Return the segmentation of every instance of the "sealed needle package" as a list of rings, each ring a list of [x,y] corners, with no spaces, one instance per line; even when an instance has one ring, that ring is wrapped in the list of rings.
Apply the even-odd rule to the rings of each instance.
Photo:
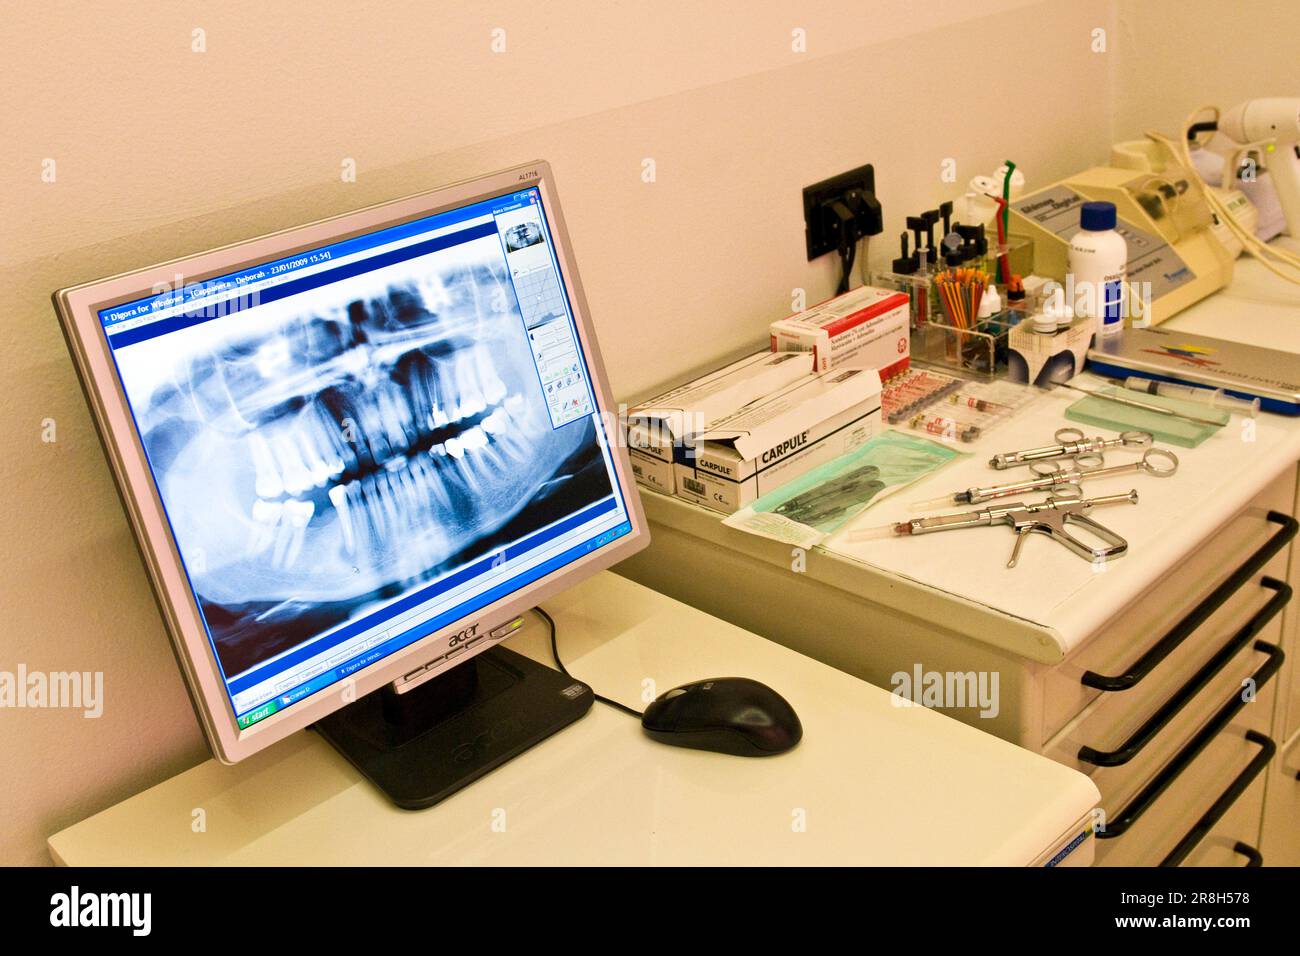
[[[962,455],[953,447],[918,436],[888,430],[847,453],[817,467],[759,499],[724,520],[723,524],[755,534],[802,547],[812,547],[834,533],[871,505]]]

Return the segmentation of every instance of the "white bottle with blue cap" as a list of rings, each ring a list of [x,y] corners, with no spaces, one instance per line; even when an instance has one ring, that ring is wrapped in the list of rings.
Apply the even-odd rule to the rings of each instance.
[[[1076,316],[1093,319],[1098,337],[1121,332],[1124,326],[1126,265],[1128,253],[1126,240],[1116,231],[1117,217],[1115,204],[1109,202],[1093,201],[1081,205],[1080,229],[1071,239],[1068,257],[1069,270],[1073,279]]]

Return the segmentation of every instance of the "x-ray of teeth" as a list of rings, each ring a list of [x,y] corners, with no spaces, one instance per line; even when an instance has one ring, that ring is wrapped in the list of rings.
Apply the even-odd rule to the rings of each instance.
[[[516,224],[505,230],[504,234],[506,247],[509,252],[513,252],[541,242],[543,237],[540,223],[533,221],[527,221]]]
[[[592,421],[552,429],[525,332],[495,236],[141,342],[118,352],[119,363],[168,515],[227,675],[237,673],[333,625],[367,612],[450,568],[612,493]]]

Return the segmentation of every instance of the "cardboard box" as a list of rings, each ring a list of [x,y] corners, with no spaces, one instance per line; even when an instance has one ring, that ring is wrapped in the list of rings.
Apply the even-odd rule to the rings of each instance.
[[[822,463],[850,451],[882,430],[880,378],[875,369],[843,369],[818,375],[811,375],[762,401],[755,402],[694,437],[693,458],[683,456],[673,464],[677,496],[724,513],[732,513],[789,480]]]
[[[811,376],[811,360],[790,353],[778,355],[769,351],[756,353],[679,387],[674,388],[632,408],[626,415],[626,433],[629,449],[670,464],[693,444],[694,436],[708,430],[712,425],[759,399],[767,397],[796,381]]]
[[[907,293],[868,286],[863,286],[770,325],[770,346],[773,353],[796,351],[813,352],[814,371],[824,372],[840,368],[876,368],[884,381],[907,369],[910,362],[909,299]]]
[[[1008,334],[1009,358],[1007,380],[1045,387],[1067,381],[1083,371],[1085,359],[1094,335],[1094,321],[1087,319],[1077,319],[1069,327],[1051,334],[1043,334],[1033,331],[1031,320],[1025,319],[1014,326]]]
[[[635,479],[639,484],[668,495],[675,495],[676,489],[673,462],[664,460],[631,446],[629,450],[629,458]]]

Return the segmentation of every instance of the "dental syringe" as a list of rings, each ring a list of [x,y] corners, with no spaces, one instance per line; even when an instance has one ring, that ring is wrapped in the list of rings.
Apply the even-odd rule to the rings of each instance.
[[[1256,417],[1260,407],[1260,398],[1244,399],[1227,394],[1223,388],[1201,387],[1171,382],[1165,382],[1130,375],[1123,383],[1125,389],[1158,396],[1196,402],[1235,413]]]

